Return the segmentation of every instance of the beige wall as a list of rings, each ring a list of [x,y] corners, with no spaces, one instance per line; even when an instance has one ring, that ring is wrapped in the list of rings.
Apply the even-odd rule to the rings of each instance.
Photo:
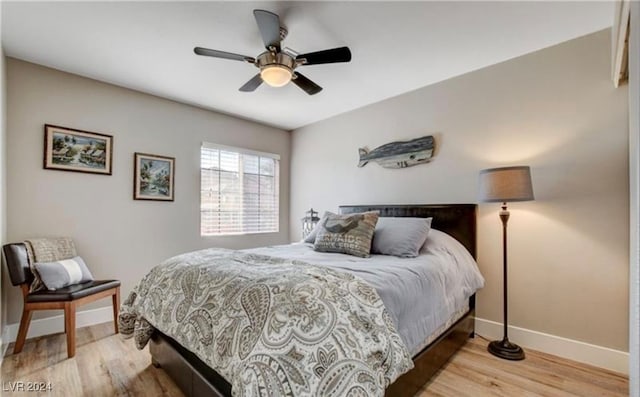
[[[636,2],[631,2],[631,31],[629,39],[629,117],[630,127],[629,132],[630,184],[630,239],[631,243],[630,258],[630,362],[629,368],[630,380],[630,397],[640,397],[640,188],[639,184],[640,172],[640,4]]]
[[[294,131],[292,140],[291,183],[291,241],[300,239],[299,219],[307,209],[334,210],[341,204],[426,203],[476,203],[477,176],[480,169],[497,166],[522,164],[531,165],[536,201],[512,204],[510,226],[510,321],[512,325],[621,350],[628,349],[628,276],[629,242],[627,112],[627,88],[615,89],[610,80],[610,31],[602,31],[353,111]],[[486,286],[478,295],[478,317],[496,321],[502,321],[501,227],[497,204],[480,204],[478,222],[479,266],[486,279]],[[410,139],[427,134],[437,134],[438,151],[432,163],[399,170],[384,169],[373,163],[357,169],[359,147],[367,146],[371,149],[394,140]]]
[[[123,298],[153,265],[174,254],[212,246],[238,248],[283,243],[288,240],[288,209],[290,137],[288,132],[227,116],[24,62],[8,58],[8,129],[7,146],[11,149],[8,154],[8,240],[17,242],[30,237],[69,235],[75,239],[79,253],[85,259],[96,278],[116,278],[122,280]],[[200,143],[206,141],[281,154],[280,203],[280,233],[212,238],[202,238],[199,233]],[[43,144],[43,127],[47,123],[114,135],[113,176],[107,176],[48,170],[42,168]],[[175,202],[133,201],[132,196],[133,152],[143,152],[176,157]],[[8,299],[8,323],[17,323],[21,309],[19,288],[10,288]],[[106,301],[99,306],[110,304]]]
[[[6,95],[6,75],[4,50],[0,47],[0,246],[6,241],[6,220],[7,216],[6,205],[6,194],[7,190],[6,181]],[[6,270],[3,262],[0,271],[0,355],[4,352],[3,347],[6,342],[4,332],[7,321],[6,298],[5,300],[6,289],[2,288],[2,284]]]

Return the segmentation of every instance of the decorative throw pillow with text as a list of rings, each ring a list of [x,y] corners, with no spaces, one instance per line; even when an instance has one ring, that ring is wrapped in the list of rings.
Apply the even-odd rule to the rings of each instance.
[[[343,253],[360,257],[370,257],[371,244],[376,224],[379,216],[378,212],[368,212],[343,215],[339,215],[328,212],[324,214],[315,242],[314,247],[315,251]]]

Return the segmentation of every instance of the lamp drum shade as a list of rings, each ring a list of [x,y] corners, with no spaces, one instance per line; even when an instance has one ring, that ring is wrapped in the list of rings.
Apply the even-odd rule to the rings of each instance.
[[[501,202],[524,201],[534,200],[531,178],[530,166],[513,166],[511,167],[492,168],[480,171],[479,180],[479,200],[485,202]]]

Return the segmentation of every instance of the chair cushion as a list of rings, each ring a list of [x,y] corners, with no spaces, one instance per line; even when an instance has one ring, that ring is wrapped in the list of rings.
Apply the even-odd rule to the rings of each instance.
[[[55,290],[56,291],[43,290],[34,292],[27,295],[26,302],[41,302],[64,301],[70,301],[82,298],[112,288],[120,286],[120,280],[94,280],[85,283],[77,284]]]

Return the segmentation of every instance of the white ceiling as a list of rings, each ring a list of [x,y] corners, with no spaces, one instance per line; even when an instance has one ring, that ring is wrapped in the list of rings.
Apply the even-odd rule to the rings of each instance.
[[[76,74],[287,129],[293,129],[455,76],[612,26],[614,6],[609,2],[402,2],[189,2],[72,2],[10,2],[2,1],[2,42],[7,55]],[[279,13],[290,34],[283,44],[301,53],[348,45],[353,53],[352,63],[306,66],[299,70],[324,88],[321,93],[310,97],[292,84],[279,89],[262,85],[253,93],[242,93],[237,90],[258,71],[250,64],[193,55],[193,46],[200,46],[254,56],[264,51],[252,11],[255,7]]]

